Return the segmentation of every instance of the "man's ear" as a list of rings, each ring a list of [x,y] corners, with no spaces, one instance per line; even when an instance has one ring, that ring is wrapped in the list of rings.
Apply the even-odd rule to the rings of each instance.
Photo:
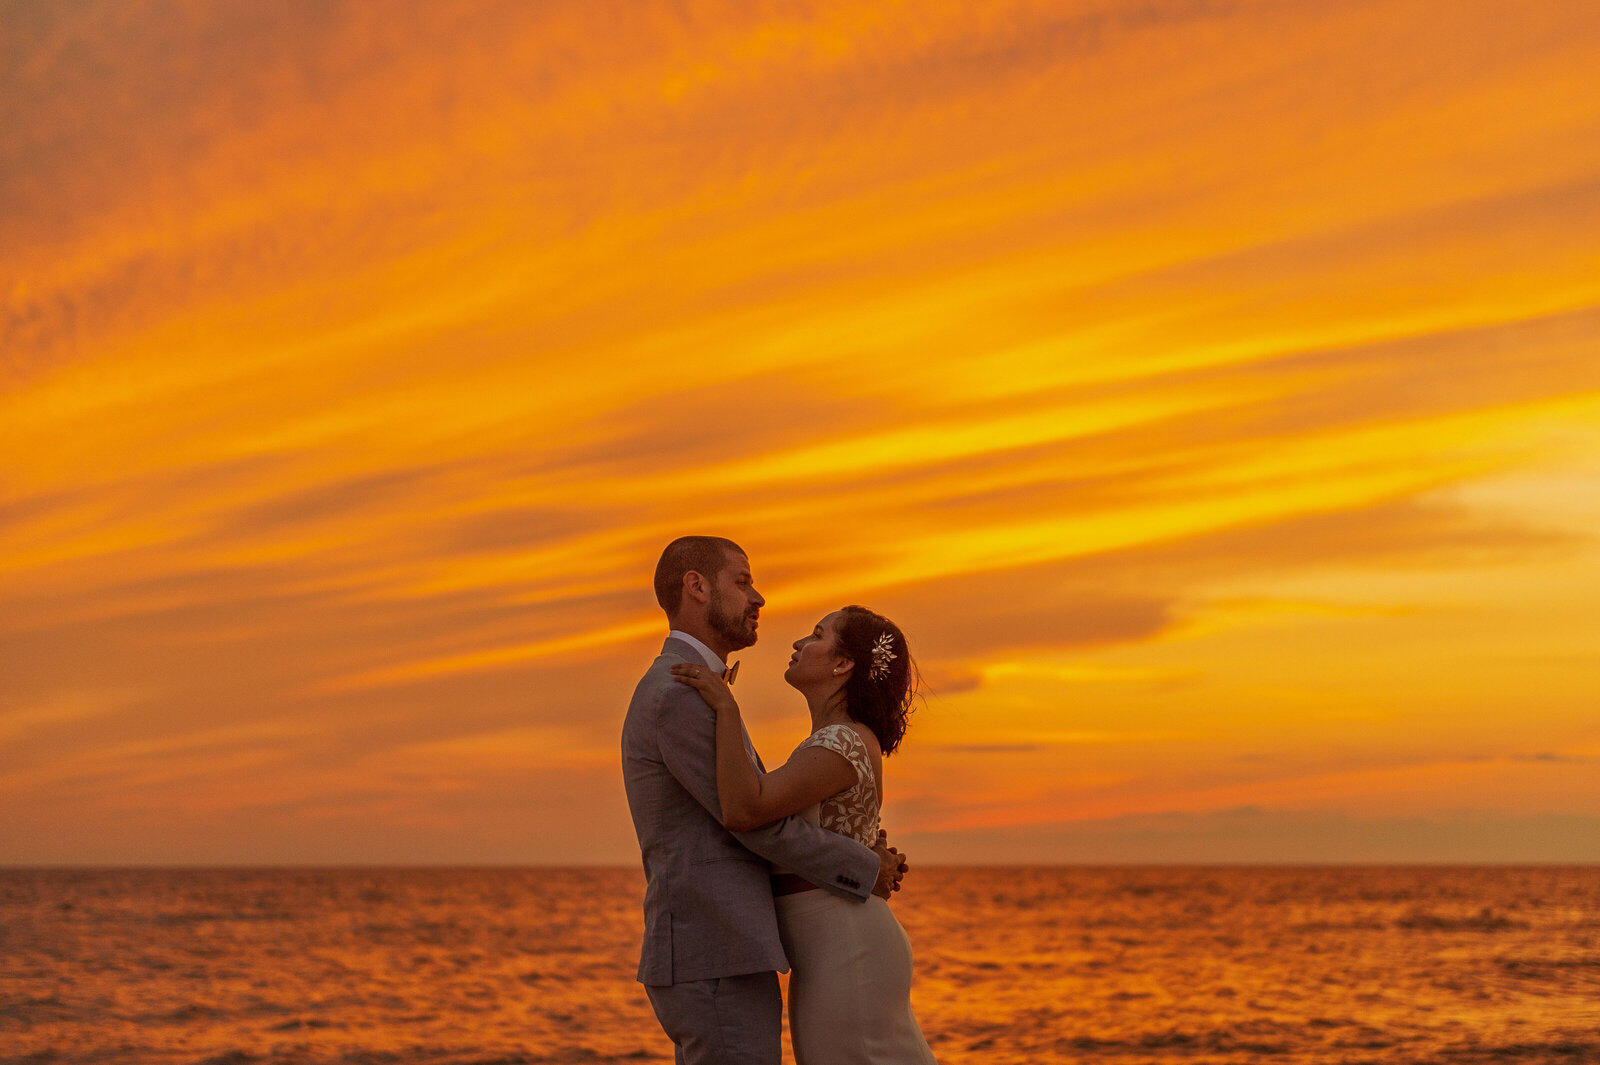
[[[709,583],[703,575],[697,571],[689,570],[684,574],[683,583],[683,591],[685,596],[691,598],[698,603],[708,603],[710,596],[710,588]]]

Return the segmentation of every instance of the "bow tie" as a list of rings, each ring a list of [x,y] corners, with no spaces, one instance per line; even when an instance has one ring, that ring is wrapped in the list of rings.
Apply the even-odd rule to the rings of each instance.
[[[737,661],[722,672],[721,677],[726,684],[730,686],[733,684],[738,672],[740,663]]]

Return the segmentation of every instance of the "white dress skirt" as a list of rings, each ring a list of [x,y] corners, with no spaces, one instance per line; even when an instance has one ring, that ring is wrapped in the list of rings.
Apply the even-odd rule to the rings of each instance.
[[[817,889],[775,897],[780,938],[791,967],[788,989],[788,1019],[796,1065],[937,1065],[911,1009],[912,951],[909,939],[885,900],[873,894],[864,904]],[[854,728],[838,723],[820,728],[799,747],[822,746],[846,757],[857,770],[857,784],[801,815],[868,846],[876,841],[881,800],[868,749]]]
[[[788,988],[788,1019],[796,1065],[935,1065],[935,1059],[911,1010],[912,953],[909,939],[885,900],[875,895],[863,904],[816,889],[775,898],[781,940],[791,966]]]

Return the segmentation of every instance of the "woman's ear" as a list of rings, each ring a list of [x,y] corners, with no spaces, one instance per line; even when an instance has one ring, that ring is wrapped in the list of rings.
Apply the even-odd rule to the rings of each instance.
[[[852,659],[841,657],[836,659],[835,667],[832,673],[843,678],[848,678],[853,671],[854,663]]]

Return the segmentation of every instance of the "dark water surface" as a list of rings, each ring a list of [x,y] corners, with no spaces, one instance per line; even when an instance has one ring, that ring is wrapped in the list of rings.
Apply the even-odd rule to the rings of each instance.
[[[919,868],[894,904],[918,954],[914,1004],[936,1054],[945,1065],[1090,1062],[1319,1063],[1600,1063],[1600,868],[1357,868]],[[671,1062],[672,1055],[633,976],[639,940],[642,876],[632,869],[277,870],[0,870],[0,1061],[39,1063],[364,1063]]]

